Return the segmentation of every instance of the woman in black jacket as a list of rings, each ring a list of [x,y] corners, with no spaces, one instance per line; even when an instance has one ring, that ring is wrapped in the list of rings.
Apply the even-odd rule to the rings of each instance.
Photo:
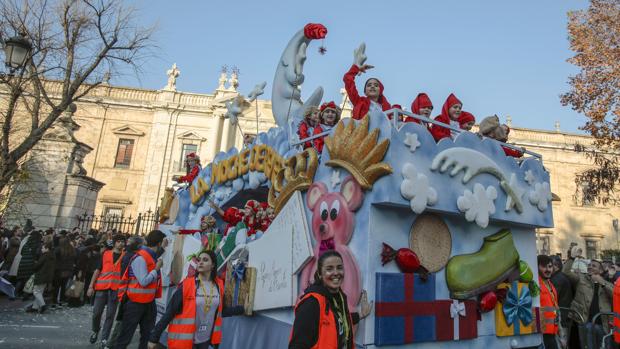
[[[370,314],[372,304],[368,303],[365,290],[362,292],[360,313],[350,313],[347,304],[347,298],[341,288],[345,275],[342,257],[337,251],[329,250],[320,256],[317,263],[317,271],[314,277],[314,283],[306,289],[304,295],[295,307],[295,318],[288,349],[341,348],[351,349],[355,348],[353,326]]]
[[[76,251],[66,236],[61,236],[58,241],[58,247],[55,248],[54,252],[56,259],[56,265],[53,284],[52,301],[52,306],[58,303],[58,298],[60,298],[60,303],[64,303],[66,300],[65,294],[67,282],[73,275],[76,257]],[[58,294],[60,290],[60,296]]]
[[[45,302],[43,297],[43,293],[47,284],[53,281],[54,276],[55,262],[56,258],[52,250],[52,243],[51,241],[44,244],[41,251],[42,253],[34,266],[35,273],[34,276],[34,284],[33,293],[35,300],[33,304],[26,311],[33,312],[37,311],[43,313],[46,308]]]

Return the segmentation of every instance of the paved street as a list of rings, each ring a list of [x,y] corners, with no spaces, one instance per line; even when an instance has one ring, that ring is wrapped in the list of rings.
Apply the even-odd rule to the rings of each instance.
[[[7,349],[19,349],[44,348],[48,349],[79,348],[100,348],[100,344],[90,344],[88,340],[90,333],[90,326],[92,307],[88,305],[77,308],[71,308],[65,307],[57,309],[49,309],[45,314],[31,313],[26,313],[24,309],[31,302],[24,302],[20,300],[10,301],[4,296],[0,298],[0,348]],[[139,332],[135,333],[133,344],[129,348],[136,348]]]

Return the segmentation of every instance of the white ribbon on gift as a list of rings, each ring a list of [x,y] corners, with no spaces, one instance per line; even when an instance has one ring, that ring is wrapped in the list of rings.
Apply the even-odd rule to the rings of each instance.
[[[454,333],[452,338],[455,340],[459,340],[459,329],[460,316],[466,317],[466,311],[464,303],[457,300],[453,300],[452,304],[450,306],[450,316],[454,319],[453,322],[454,323],[453,328]]]

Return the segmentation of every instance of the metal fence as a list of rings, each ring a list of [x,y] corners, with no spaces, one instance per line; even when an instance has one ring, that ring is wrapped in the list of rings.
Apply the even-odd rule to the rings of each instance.
[[[118,215],[103,215],[86,215],[78,216],[78,227],[83,231],[87,231],[90,229],[96,229],[99,231],[106,231],[110,229],[116,229],[117,232],[142,235],[146,234],[155,228],[158,223],[159,217],[158,209],[154,212],[150,210],[144,213],[139,213],[137,217]]]

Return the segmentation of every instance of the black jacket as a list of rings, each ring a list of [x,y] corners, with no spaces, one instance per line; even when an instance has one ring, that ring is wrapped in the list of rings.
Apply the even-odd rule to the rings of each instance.
[[[319,309],[319,303],[315,298],[311,297],[306,299],[299,304],[295,312],[295,319],[293,325],[293,330],[289,345],[289,349],[307,349],[317,344],[318,338],[320,311],[328,311],[330,307],[333,307],[334,297],[324,286],[313,284],[306,289],[305,293],[318,293],[326,297],[329,301],[326,305],[326,309]],[[359,314],[356,312],[350,314],[354,325],[358,323],[360,319]],[[349,342],[346,347],[351,349],[353,331],[351,326],[349,338]],[[345,294],[343,293],[345,307],[348,313],[347,299]],[[338,342],[338,348],[342,347],[344,343]]]
[[[55,255],[51,250],[42,254],[37,261],[34,266],[34,268],[36,271],[34,275],[34,285],[46,284],[52,282],[54,277],[55,263]]]
[[[562,308],[570,308],[572,302],[574,297],[574,292],[572,284],[566,275],[561,271],[559,271],[552,275],[551,280],[558,294],[558,305]],[[561,323],[564,327],[568,326],[569,320],[568,313],[568,309],[560,309],[561,319]]]

